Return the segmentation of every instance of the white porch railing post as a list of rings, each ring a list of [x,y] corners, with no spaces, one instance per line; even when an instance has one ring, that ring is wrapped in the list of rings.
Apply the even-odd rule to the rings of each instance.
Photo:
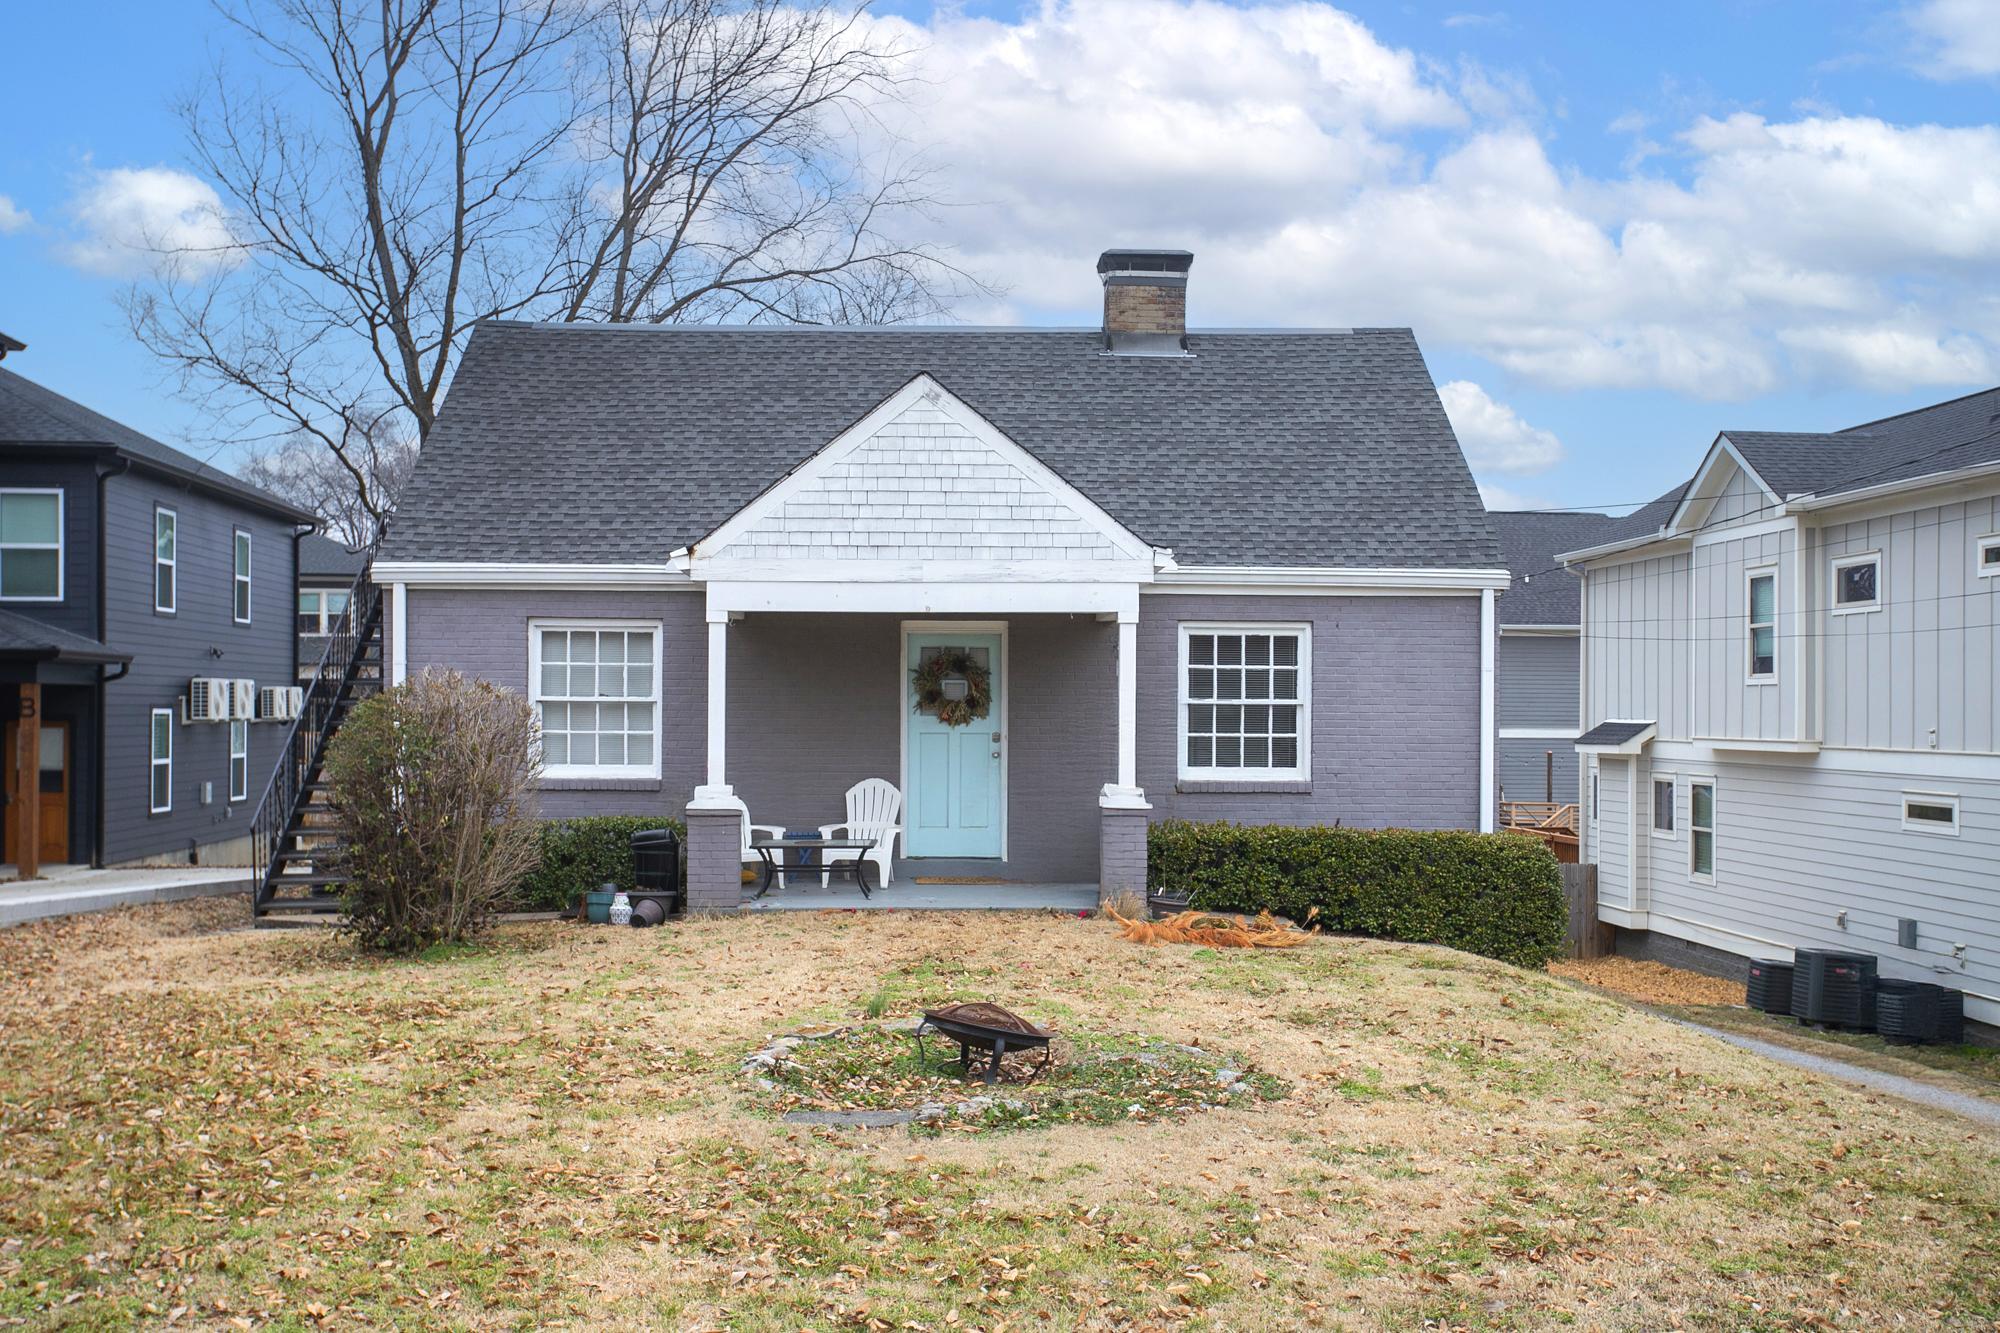
[[[1117,611],[1117,748],[1115,781],[1105,784],[1100,795],[1100,805],[1106,809],[1149,809],[1136,777],[1137,651],[1137,612],[1135,608]]]

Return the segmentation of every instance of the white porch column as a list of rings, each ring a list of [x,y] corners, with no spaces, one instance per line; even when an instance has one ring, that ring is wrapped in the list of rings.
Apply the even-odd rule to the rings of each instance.
[[[696,789],[693,809],[734,795],[726,777],[727,636],[730,612],[711,606],[707,612],[708,635],[707,658],[707,762],[705,783]]]
[[[391,686],[406,683],[408,666],[407,639],[407,585],[401,581],[390,584]]]
[[[1136,735],[1137,609],[1117,611],[1117,743],[1116,780],[1103,786],[1099,803],[1103,809],[1150,809],[1136,778]]]
[[[1492,588],[1483,588],[1480,594],[1480,637],[1479,832],[1495,832],[1497,811],[1496,800],[1496,693],[1496,594]]]

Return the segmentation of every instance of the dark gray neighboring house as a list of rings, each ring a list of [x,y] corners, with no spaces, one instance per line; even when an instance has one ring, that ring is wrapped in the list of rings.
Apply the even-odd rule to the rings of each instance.
[[[1493,594],[1508,583],[1497,543],[1414,337],[1407,329],[1207,330],[1184,328],[1186,253],[1108,251],[1098,263],[1106,316],[1100,328],[667,328],[489,323],[476,330],[371,577],[387,590],[391,676],[445,663],[526,692],[543,718],[546,814],[686,812],[692,905],[736,906],[743,806],[755,822],[807,829],[840,819],[845,789],[865,777],[887,778],[906,797],[896,875],[1099,884],[1107,894],[1143,887],[1146,821],[1167,817],[1439,828],[1489,827],[1493,819]],[[961,660],[991,689],[985,718],[950,727],[912,694],[914,671]]]
[[[1513,582],[1498,600],[1498,746],[1501,800],[1574,802],[1578,769],[1574,744],[1579,731],[1580,581],[1556,559],[1558,553],[1594,543],[1616,520],[1602,514],[1531,511],[1489,512]]]
[[[365,550],[351,550],[342,542],[315,532],[299,539],[297,612],[298,652],[298,674],[302,680],[314,673],[326,650],[330,635],[347,620],[351,589],[368,562]]]
[[[274,767],[285,725],[256,715],[257,690],[294,684],[295,536],[313,516],[7,370],[0,370],[0,688],[11,756],[18,728],[33,724],[39,762],[31,783],[11,772],[3,861],[19,863],[28,786],[33,788],[38,860],[44,863],[240,862],[252,808]],[[221,721],[194,721],[185,704],[196,681],[251,681],[253,705],[246,715],[230,687]]]

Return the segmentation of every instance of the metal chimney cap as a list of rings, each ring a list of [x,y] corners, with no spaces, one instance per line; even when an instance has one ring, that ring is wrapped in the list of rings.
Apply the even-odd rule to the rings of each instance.
[[[1102,252],[1097,262],[1096,271],[1101,275],[1113,273],[1142,273],[1185,276],[1191,267],[1193,256],[1191,251],[1164,249],[1112,249]]]

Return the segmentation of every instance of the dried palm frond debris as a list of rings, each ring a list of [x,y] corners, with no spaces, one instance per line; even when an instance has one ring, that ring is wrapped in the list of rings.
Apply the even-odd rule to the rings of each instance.
[[[1123,927],[1122,939],[1142,944],[1183,943],[1236,948],[1290,948],[1306,942],[1313,936],[1266,912],[1259,913],[1255,919],[1190,911],[1179,912],[1157,921],[1127,918],[1112,908],[1106,908],[1108,915]]]

